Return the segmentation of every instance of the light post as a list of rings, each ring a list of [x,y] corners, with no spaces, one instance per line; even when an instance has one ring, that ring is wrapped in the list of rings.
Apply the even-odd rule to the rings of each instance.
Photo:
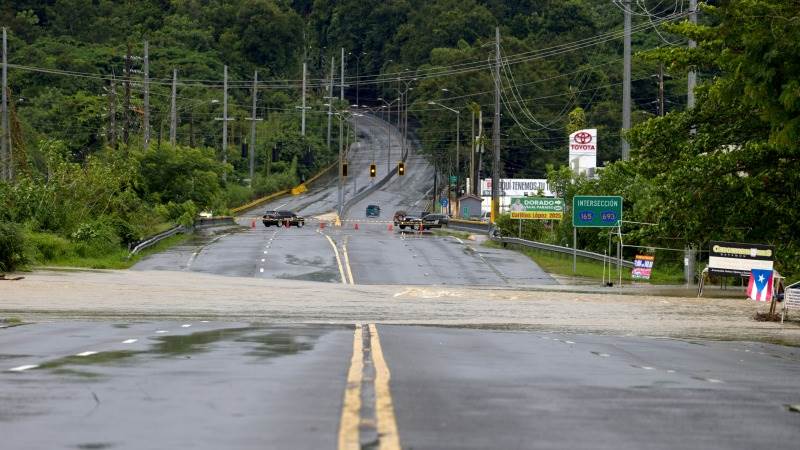
[[[348,52],[348,55],[353,55],[356,59],[356,104],[360,103],[359,102],[359,73],[360,57],[368,54],[366,52],[362,52],[358,54],[354,54],[353,52]]]
[[[391,169],[391,134],[390,130],[391,110],[391,106],[394,101],[399,101],[399,98],[391,102],[386,102],[386,100],[381,97],[377,98],[385,105],[380,106],[383,110],[388,112],[388,120],[384,119],[387,123],[386,129],[387,139],[387,176]]]
[[[450,111],[456,114],[457,121],[456,124],[456,154],[455,163],[456,181],[455,192],[457,196],[459,182],[459,170],[460,138],[460,111],[446,106],[433,101],[429,101],[428,104],[438,106],[445,109]],[[451,211],[450,206],[451,202],[448,202],[448,215]]]

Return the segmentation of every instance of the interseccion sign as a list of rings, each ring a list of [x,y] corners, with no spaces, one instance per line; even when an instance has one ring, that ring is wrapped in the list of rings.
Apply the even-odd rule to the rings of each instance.
[[[616,227],[622,218],[622,209],[623,199],[619,196],[575,196],[573,199],[572,218],[574,227]]]

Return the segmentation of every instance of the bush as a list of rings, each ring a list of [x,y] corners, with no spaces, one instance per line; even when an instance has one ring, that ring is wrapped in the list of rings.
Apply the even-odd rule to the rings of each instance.
[[[24,236],[19,226],[10,222],[0,222],[0,271],[13,271],[26,261],[24,249],[25,245]]]
[[[76,231],[72,233],[71,237],[76,243],[76,249],[79,256],[86,257],[102,256],[102,255],[118,251],[120,247],[120,239],[117,235],[114,225],[108,220],[103,218],[98,220],[81,224]]]
[[[69,258],[75,256],[74,245],[68,240],[55,234],[40,232],[28,232],[27,235],[28,254],[30,255],[29,261],[41,264],[51,261]]]

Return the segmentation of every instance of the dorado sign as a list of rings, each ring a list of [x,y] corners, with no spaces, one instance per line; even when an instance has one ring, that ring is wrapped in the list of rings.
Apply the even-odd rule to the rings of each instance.
[[[583,129],[575,132],[569,135],[569,164],[575,173],[580,174],[589,172],[590,169],[596,168],[597,146],[597,129]]]
[[[564,200],[559,198],[535,197],[515,197],[511,199],[510,212],[511,219],[525,219],[548,220],[560,220],[563,218],[564,206]]]

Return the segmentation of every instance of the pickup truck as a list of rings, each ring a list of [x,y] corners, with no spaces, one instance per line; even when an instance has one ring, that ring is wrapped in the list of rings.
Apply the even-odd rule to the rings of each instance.
[[[289,226],[303,227],[305,223],[305,219],[302,217],[291,211],[285,210],[276,210],[278,211],[267,210],[262,217],[262,223],[267,227],[274,225],[279,226],[284,225],[288,222]]]
[[[402,230],[408,228],[415,230],[419,230],[421,225],[423,230],[442,227],[443,222],[440,219],[439,215],[433,215],[423,211],[423,212],[409,214],[402,210],[395,212],[393,223]]]

